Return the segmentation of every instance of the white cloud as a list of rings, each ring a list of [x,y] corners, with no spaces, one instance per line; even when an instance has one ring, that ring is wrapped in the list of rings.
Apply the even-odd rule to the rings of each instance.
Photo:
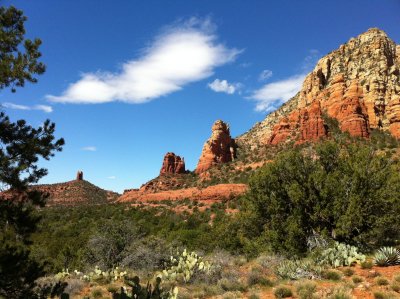
[[[53,108],[51,106],[45,105],[38,105],[30,106],[22,105],[6,102],[7,103],[2,103],[1,106],[3,106],[5,108],[19,110],[37,110],[42,111],[46,113],[50,113],[53,112]]]
[[[97,149],[95,146],[87,146],[82,148],[81,149],[81,150],[85,151],[89,151],[93,152],[98,150]]]
[[[208,84],[208,87],[214,91],[217,92],[223,92],[229,94],[234,94],[241,86],[241,84],[239,83],[230,83],[226,80],[215,79],[214,81]]]
[[[116,176],[108,176],[107,179],[111,179],[112,180],[116,179]]]
[[[209,19],[201,21],[193,17],[187,22],[172,26],[165,30],[161,35],[157,36],[150,46],[145,50],[141,57],[124,63],[120,72],[114,73],[105,72],[85,73],[80,80],[71,84],[60,96],[46,95],[47,99],[55,102],[74,103],[103,103],[115,101],[122,101],[130,103],[143,103],[179,90],[186,84],[207,78],[212,75],[215,68],[235,60],[241,51],[233,48],[229,48],[218,42],[215,33],[215,27]]]
[[[253,93],[249,98],[256,101],[256,111],[268,112],[273,110],[290,99],[292,97],[300,90],[306,74],[299,74],[286,79],[266,84],[266,85],[255,91]]]
[[[265,81],[272,77],[273,73],[271,70],[266,69],[262,71],[259,76],[259,81]]]

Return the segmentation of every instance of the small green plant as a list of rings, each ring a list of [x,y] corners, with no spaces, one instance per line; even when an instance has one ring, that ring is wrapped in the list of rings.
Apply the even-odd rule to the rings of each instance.
[[[380,286],[384,286],[389,285],[389,281],[384,277],[377,277],[375,280],[376,285]]]
[[[397,275],[394,275],[393,279],[398,282],[400,282],[400,274],[395,274]]]
[[[260,272],[256,271],[251,271],[248,276],[247,278],[247,282],[249,286],[257,285],[268,286],[273,286],[273,282]]]
[[[384,267],[386,266],[399,265],[400,263],[400,252],[398,249],[391,247],[381,247],[376,253],[374,257],[374,263],[378,266]]]
[[[364,262],[366,258],[365,255],[359,253],[357,247],[337,242],[335,242],[333,246],[322,251],[317,258],[317,263],[324,265],[328,265],[334,267],[346,266],[350,266],[354,263],[359,263]]]
[[[310,261],[306,260],[296,260],[294,261],[290,260],[286,260],[278,264],[275,270],[275,274],[281,278],[284,279],[296,280],[304,278],[305,279],[311,279],[320,278],[323,270],[321,266],[317,265]]]
[[[390,286],[392,290],[398,293],[400,292],[400,283],[399,283],[395,281],[390,285]]]
[[[351,277],[355,273],[353,269],[349,268],[346,268],[342,270],[343,274],[348,277]]]
[[[362,269],[372,269],[373,265],[373,262],[369,260],[367,260],[363,262],[362,261],[360,265]]]
[[[299,282],[296,286],[296,291],[300,299],[314,299],[315,297],[314,293],[316,292],[316,288],[317,286],[315,282],[309,281],[302,281],[304,282]]]
[[[335,288],[330,296],[327,297],[327,299],[351,299],[353,298],[349,289],[345,287],[337,287],[339,288]]]
[[[341,280],[342,276],[341,272],[334,270],[328,270],[323,273],[323,278],[324,278],[328,280],[337,281]]]
[[[393,299],[397,298],[397,296],[389,293],[378,291],[377,291],[373,293],[375,299]]]
[[[280,286],[276,288],[274,292],[275,298],[283,298],[292,297],[293,295],[292,290],[288,287],[284,286]]]
[[[95,289],[91,292],[93,298],[101,298],[103,295],[103,291],[101,289],[97,288]]]
[[[363,278],[359,276],[353,276],[352,279],[353,283],[357,284],[363,282]]]

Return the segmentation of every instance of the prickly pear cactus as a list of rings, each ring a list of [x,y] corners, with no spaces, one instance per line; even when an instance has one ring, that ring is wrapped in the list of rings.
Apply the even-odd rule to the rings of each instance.
[[[185,283],[189,282],[193,275],[197,272],[210,273],[212,265],[207,261],[203,261],[203,258],[199,256],[194,252],[189,252],[185,249],[181,254],[179,254],[175,257],[171,255],[170,266],[162,271],[162,277],[167,280],[172,281],[182,281]]]
[[[327,249],[323,250],[317,260],[319,264],[329,265],[333,267],[350,266],[355,263],[359,263],[365,261],[366,256],[362,254],[358,253],[357,247],[349,245],[343,243],[335,242],[333,246]]]

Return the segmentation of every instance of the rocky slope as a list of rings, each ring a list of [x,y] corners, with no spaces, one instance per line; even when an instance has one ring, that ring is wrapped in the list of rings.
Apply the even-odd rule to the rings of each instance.
[[[68,182],[52,184],[35,185],[30,188],[50,194],[47,200],[47,206],[60,205],[92,204],[102,204],[114,201],[121,195],[115,192],[104,190],[83,179],[83,173],[78,171],[77,179]]]
[[[243,142],[249,145],[260,144],[277,144],[292,141],[299,143],[317,140],[329,134],[324,118],[325,116],[337,119],[341,130],[349,132],[351,136],[368,137],[371,131],[378,128],[390,132],[395,138],[400,138],[400,46],[395,44],[384,32],[375,28],[373,28],[355,38],[350,39],[347,43],[320,59],[312,72],[306,76],[301,89],[294,97],[275,111],[269,114],[262,122],[258,123],[249,131],[238,138],[238,142]]]

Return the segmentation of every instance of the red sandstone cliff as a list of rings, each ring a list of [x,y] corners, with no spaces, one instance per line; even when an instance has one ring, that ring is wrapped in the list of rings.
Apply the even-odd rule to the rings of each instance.
[[[392,133],[396,137],[400,139],[400,46],[395,44],[384,32],[375,28],[373,28],[355,38],[350,39],[347,43],[320,59],[312,72],[306,76],[301,89],[299,93],[277,110],[271,113],[261,122],[257,124],[248,132],[239,137],[238,141],[250,144],[258,143],[265,144],[277,144],[289,141],[294,141],[298,143],[317,140],[329,134],[326,129],[323,116],[325,115],[337,119],[341,130],[346,131],[353,136],[368,137],[371,130],[378,128]]]
[[[179,156],[178,156],[171,152],[168,152],[164,157],[162,166],[160,171],[160,175],[169,174],[180,174],[185,173],[185,164],[184,159]]]

